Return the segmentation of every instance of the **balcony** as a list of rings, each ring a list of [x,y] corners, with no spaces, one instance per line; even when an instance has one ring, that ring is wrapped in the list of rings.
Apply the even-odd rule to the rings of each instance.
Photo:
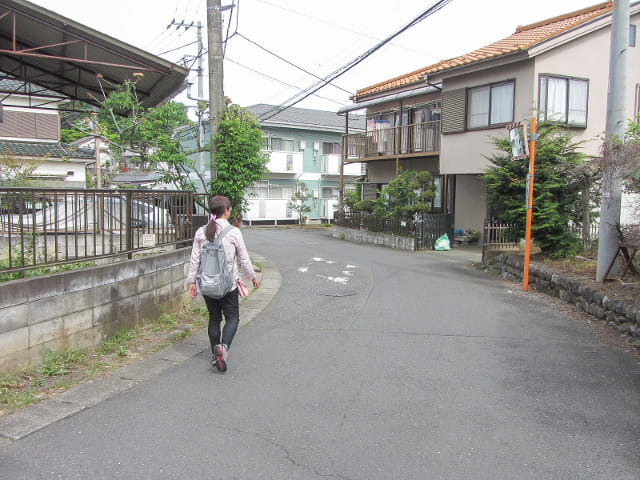
[[[429,155],[438,155],[440,150],[440,120],[422,123],[406,125],[355,134],[342,135],[346,153],[346,161],[353,162],[359,160],[365,162],[372,160],[380,160]]]
[[[341,156],[333,154],[331,155],[326,154],[321,156],[321,173],[324,175],[340,175],[340,160]],[[344,176],[359,176],[363,175],[362,164],[358,163],[351,163],[344,166]]]
[[[296,174],[303,173],[303,152],[290,152],[272,151],[269,156],[269,160],[266,165],[266,166],[270,173],[285,173]]]

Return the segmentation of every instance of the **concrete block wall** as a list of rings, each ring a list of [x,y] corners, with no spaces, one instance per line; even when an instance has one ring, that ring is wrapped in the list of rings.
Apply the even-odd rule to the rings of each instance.
[[[107,265],[32,278],[0,283],[0,370],[10,371],[35,365],[41,362],[49,351],[59,351],[70,348],[87,348],[98,344],[123,327],[131,328],[164,312],[173,312],[179,310],[186,300],[186,280],[191,247]]]
[[[338,239],[361,243],[368,243],[398,249],[415,251],[415,239],[412,237],[408,237],[382,233],[365,231],[342,227],[334,226],[332,235],[334,239]]]

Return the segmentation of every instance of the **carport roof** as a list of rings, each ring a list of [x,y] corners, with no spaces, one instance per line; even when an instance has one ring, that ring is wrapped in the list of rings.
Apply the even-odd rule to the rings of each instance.
[[[25,0],[0,0],[0,70],[22,80],[36,84],[73,99],[98,106],[97,99],[103,98],[98,78],[107,94],[125,80],[138,78],[137,73],[144,74],[137,83],[138,96],[146,106],[155,106],[163,103],[185,88],[188,70],[156,56],[106,35]]]

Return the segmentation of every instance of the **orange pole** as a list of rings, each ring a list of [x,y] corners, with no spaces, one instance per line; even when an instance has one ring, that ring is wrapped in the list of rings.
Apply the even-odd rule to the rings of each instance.
[[[529,284],[529,268],[531,244],[531,230],[532,220],[533,198],[534,175],[535,157],[536,120],[536,118],[532,116],[530,127],[530,139],[529,154],[530,159],[529,174],[527,179],[528,191],[526,219],[525,248],[523,279],[523,291],[527,292]]]

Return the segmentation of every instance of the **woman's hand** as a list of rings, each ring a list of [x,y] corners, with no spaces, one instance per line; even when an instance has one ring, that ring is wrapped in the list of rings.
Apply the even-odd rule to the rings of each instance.
[[[252,281],[254,288],[258,288],[260,284],[259,279],[258,281],[257,277],[254,277],[252,280]]]
[[[189,286],[188,293],[190,297],[195,299],[197,296],[197,292],[196,285],[195,283],[191,283]]]

